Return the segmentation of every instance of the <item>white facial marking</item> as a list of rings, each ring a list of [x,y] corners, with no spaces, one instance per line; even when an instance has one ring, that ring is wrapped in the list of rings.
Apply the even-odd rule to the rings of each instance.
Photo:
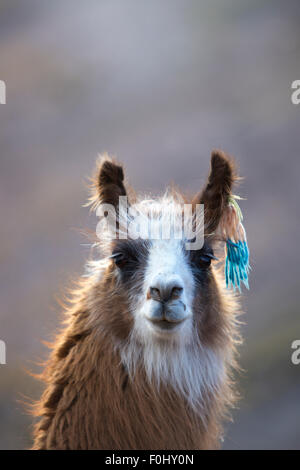
[[[192,310],[194,291],[194,281],[192,272],[185,255],[183,248],[182,242],[177,240],[152,240],[144,276],[143,291],[134,310],[135,322],[135,326],[139,334],[143,338],[155,335],[167,339],[176,337],[179,343],[187,341],[192,333]],[[148,293],[154,290],[153,297]]]

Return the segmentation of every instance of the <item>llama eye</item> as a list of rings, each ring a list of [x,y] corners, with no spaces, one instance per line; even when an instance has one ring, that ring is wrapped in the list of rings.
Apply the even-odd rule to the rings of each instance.
[[[215,260],[219,259],[214,256],[213,252],[208,252],[200,255],[200,262],[204,267],[208,268],[211,264],[211,262],[213,259]]]
[[[212,250],[210,248],[206,248],[198,251],[194,251],[190,252],[191,261],[193,266],[196,271],[199,269],[201,273],[201,271],[206,270],[210,267],[212,259],[213,260],[217,260],[217,259],[214,255]]]
[[[208,268],[211,264],[211,258],[207,255],[201,255],[200,258],[200,262],[202,266],[203,264],[203,266]]]
[[[126,258],[124,254],[122,253],[113,253],[110,257],[114,262],[116,266],[120,267],[124,266],[126,262]]]

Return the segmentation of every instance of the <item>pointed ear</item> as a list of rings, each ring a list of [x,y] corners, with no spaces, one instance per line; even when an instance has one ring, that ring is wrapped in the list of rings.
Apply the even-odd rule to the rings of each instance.
[[[110,204],[117,208],[119,203],[119,197],[127,195],[124,183],[124,176],[123,167],[115,162],[115,161],[106,154],[99,157],[94,175],[92,179],[91,192],[91,196],[89,200],[89,203],[94,210],[100,204]]]
[[[233,159],[220,150],[213,150],[211,157],[211,167],[209,176],[206,185],[201,193],[196,196],[193,201],[193,204],[204,204],[205,234],[210,234],[216,230],[220,222],[225,209],[228,204],[228,199],[232,192],[232,188],[237,178],[235,165]]]

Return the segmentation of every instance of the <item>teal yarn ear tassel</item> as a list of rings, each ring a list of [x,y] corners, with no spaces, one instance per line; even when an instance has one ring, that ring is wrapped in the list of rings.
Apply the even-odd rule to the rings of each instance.
[[[239,196],[229,196],[228,205],[223,223],[223,231],[226,241],[225,279],[227,288],[233,287],[234,291],[237,287],[240,292],[242,282],[249,290],[248,274],[250,269],[249,260],[249,250],[247,242],[246,233],[242,223],[243,218],[241,210],[236,200]]]
[[[226,252],[225,273],[226,285],[228,288],[233,287],[234,291],[236,287],[241,291],[241,283],[245,283],[244,284],[248,290],[249,289],[248,274],[250,268],[249,263],[249,251],[247,241],[239,241],[236,243],[232,242],[231,239],[227,239],[226,244]]]

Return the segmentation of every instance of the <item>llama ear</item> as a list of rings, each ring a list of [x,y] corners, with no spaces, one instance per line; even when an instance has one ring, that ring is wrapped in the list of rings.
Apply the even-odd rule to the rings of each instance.
[[[96,170],[91,181],[91,196],[89,200],[89,204],[94,210],[100,204],[110,204],[117,208],[119,203],[119,197],[127,195],[124,183],[124,176],[123,167],[115,162],[115,161],[106,154],[101,156],[97,162]]]
[[[232,195],[232,187],[237,179],[236,170],[233,160],[223,152],[219,151],[213,151],[211,158],[211,169],[206,186],[200,195],[192,202],[204,204],[204,211],[205,233],[209,235],[217,232],[226,243],[225,248],[226,257],[225,262],[225,278],[227,287],[231,287],[241,289],[241,282],[249,289],[248,278],[248,274],[250,269],[249,260],[249,252],[245,230],[242,222],[243,218],[242,213],[237,202],[238,196]]]
[[[203,191],[194,198],[193,204],[204,204],[205,233],[209,234],[214,233],[221,221],[223,215],[228,204],[229,198],[231,194],[233,185],[236,179],[237,179],[235,167],[233,160],[223,152],[218,150],[213,150],[211,157],[211,168],[207,183]]]

